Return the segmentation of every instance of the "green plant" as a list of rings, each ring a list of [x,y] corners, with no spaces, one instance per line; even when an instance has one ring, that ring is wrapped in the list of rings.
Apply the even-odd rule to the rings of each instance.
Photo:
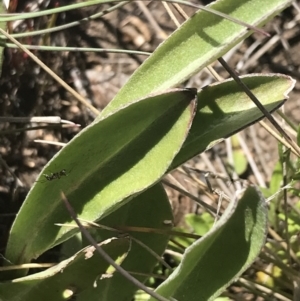
[[[199,70],[208,65],[250,34],[247,28],[206,12],[200,11],[187,21],[158,48],[132,76],[128,82],[95,121],[80,133],[47,164],[23,204],[12,227],[5,257],[11,264],[25,264],[55,246],[70,240],[78,231],[62,201],[61,192],[65,194],[81,221],[96,221],[113,228],[124,226],[153,228],[164,231],[165,235],[154,233],[131,233],[132,237],[142,242],[158,255],[162,254],[168,243],[170,226],[166,221],[172,220],[170,205],[160,181],[167,172],[263,117],[262,113],[233,80],[226,80],[199,90],[191,89],[169,89],[181,83]],[[255,187],[251,187],[232,200],[225,213],[215,226],[203,237],[188,247],[178,268],[156,290],[163,300],[213,300],[254,261],[265,241],[267,225],[267,213],[264,199]],[[8,271],[1,273],[0,300],[64,300],[76,294],[76,300],[130,300],[138,288],[116,272],[112,272],[107,263],[97,254],[92,255],[93,260],[87,259],[87,242],[83,240],[78,249],[60,264],[43,272],[26,276],[26,270]],[[144,281],[157,262],[157,258],[133,240],[130,245],[127,239],[109,239],[117,235],[100,229],[95,236],[99,241],[106,240],[100,246],[126,270],[138,275],[137,280]],[[291,1],[246,1],[224,0],[213,3],[212,8],[255,26],[261,26],[287,6]],[[295,83],[289,76],[275,74],[261,75],[242,76],[243,81],[270,113],[280,107]],[[221,247],[225,252],[219,254]]]

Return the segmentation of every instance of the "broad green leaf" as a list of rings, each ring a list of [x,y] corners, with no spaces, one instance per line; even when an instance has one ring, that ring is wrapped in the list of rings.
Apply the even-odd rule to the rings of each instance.
[[[109,270],[108,264],[102,260],[100,255],[96,251],[94,254],[96,261],[82,262],[82,256],[88,251],[84,249],[68,259],[62,262],[55,267],[43,272],[9,282],[0,284],[0,301],[31,300],[48,300],[48,294],[51,300],[61,300],[62,292],[73,289],[76,294],[76,300],[98,300],[117,300],[130,301],[137,288],[124,278],[117,273],[113,273],[113,277],[104,277],[100,280],[98,276]],[[156,184],[102,220],[101,223],[107,226],[114,227],[118,226],[147,227],[168,231],[171,227],[163,222],[167,220],[172,220],[172,212],[169,200],[161,184]],[[101,230],[99,239],[107,241],[101,244],[105,251],[109,253],[113,259],[122,258],[122,267],[129,271],[138,273],[149,274],[158,260],[146,250],[132,240],[130,244],[130,249],[128,253],[128,243],[130,238],[109,242],[117,233],[104,230]],[[133,232],[129,234],[145,244],[160,256],[166,248],[169,238],[168,234],[143,233]],[[51,294],[52,290],[58,292],[59,296]],[[142,282],[146,277],[137,276]],[[90,274],[86,277],[86,271]],[[121,255],[125,252],[126,257]]]
[[[184,23],[161,44],[154,52],[134,73],[112,101],[102,112],[100,116],[105,116],[111,111],[135,99],[144,97],[150,93],[161,91],[176,86],[223,55],[234,46],[252,33],[245,27],[232,22],[210,13],[200,10]],[[245,1],[229,0],[220,0],[212,3],[209,7],[216,10],[224,13],[255,26],[261,26],[289,5],[293,1],[289,0],[274,0],[270,1],[252,0]]]
[[[156,289],[156,292],[165,297],[171,297],[181,301],[204,301],[213,300],[256,259],[264,243],[267,231],[267,210],[265,201],[258,190],[254,187],[249,187],[240,199],[232,201],[216,225],[205,236],[194,243],[186,250],[181,263],[165,282]],[[151,297],[149,300],[154,301]]]
[[[175,168],[194,156],[208,149],[225,138],[248,126],[263,117],[262,113],[233,80],[229,80],[211,85],[204,88],[198,92],[198,105],[196,114],[193,121],[192,127],[186,140],[182,148],[172,164],[171,168]],[[295,85],[295,81],[289,76],[274,74],[268,75],[254,75],[242,77],[243,82],[247,85],[268,111],[273,111],[283,104],[283,100],[288,98],[288,94]]]
[[[67,300],[66,296],[76,295],[88,289],[92,289],[95,284],[100,283],[109,277],[110,266],[97,252],[94,247],[89,246],[80,251],[68,259],[42,272],[33,274],[29,276],[2,283],[0,283],[0,300],[3,301],[53,301],[62,301]],[[129,239],[124,238],[118,239],[111,238],[99,244],[115,261],[121,264],[130,249],[130,244]],[[110,277],[115,277],[112,273]]]
[[[163,94],[151,96],[146,99],[136,102],[90,125],[80,133],[53,158],[42,172],[36,184],[31,190],[21,208],[12,227],[7,248],[6,257],[14,264],[28,262],[48,249],[72,236],[77,231],[68,227],[57,227],[55,223],[70,224],[72,220],[61,200],[61,190],[65,193],[72,206],[80,218],[92,221],[101,219],[129,201],[129,197],[142,191],[159,180],[166,171],[182,145],[190,127],[196,103],[194,90],[174,90]],[[66,169],[66,175],[51,181],[46,181],[42,174],[51,174]]]
[[[146,228],[153,228],[166,231],[170,230],[170,226],[164,222],[172,219],[172,212],[168,198],[161,184],[157,184],[136,197],[130,202],[117,210],[102,220],[101,224],[112,227],[119,226],[119,227],[126,226]],[[131,301],[137,288],[126,279],[116,272],[113,277],[98,285],[96,288],[85,291],[78,295],[76,301],[109,301],[114,300]],[[146,277],[137,274],[139,273],[147,275],[151,273],[158,260],[146,250],[134,241],[132,241],[131,249],[124,261],[122,265],[124,269],[133,273],[133,275],[141,281],[144,281]],[[169,238],[168,234],[145,233],[139,232],[129,232],[130,235],[146,245],[159,256],[161,256],[167,245]],[[113,234],[103,230],[99,232],[104,240]]]

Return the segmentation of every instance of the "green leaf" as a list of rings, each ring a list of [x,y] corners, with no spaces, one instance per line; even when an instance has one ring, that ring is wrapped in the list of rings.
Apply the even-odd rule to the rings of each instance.
[[[271,179],[270,184],[270,194],[272,195],[279,191],[282,186],[283,182],[283,173],[282,164],[281,162],[277,162],[274,168]]]
[[[78,257],[87,252],[84,249],[68,259],[62,262],[55,267],[43,272],[9,282],[0,284],[0,300],[7,301],[22,300],[26,301],[43,300],[48,300],[45,296],[53,298],[52,300],[59,301],[62,294],[60,294],[58,298],[50,293],[53,291],[61,293],[72,287],[76,293],[76,300],[95,300],[99,301],[122,300],[131,300],[137,288],[126,279],[117,273],[113,273],[113,277],[103,279],[97,282],[97,287],[92,286],[98,275],[108,270],[109,266],[106,262],[102,260],[100,255],[95,252],[94,256],[97,261],[89,261],[85,263]],[[172,212],[170,204],[165,191],[161,184],[156,184],[102,220],[102,224],[111,227],[120,227],[124,226],[139,227],[148,227],[166,231],[170,230],[170,226],[164,223],[165,220],[172,220]],[[107,253],[114,259],[121,258],[123,268],[129,271],[146,275],[150,273],[158,260],[146,250],[134,241],[131,241],[129,253],[128,250],[128,239],[124,240],[114,240],[108,244],[105,243],[101,245]],[[167,245],[169,238],[168,234],[165,235],[153,233],[145,233],[133,232],[129,235],[140,241],[146,245],[157,254],[161,256]],[[97,235],[100,240],[108,241],[114,238],[115,232],[100,230]],[[144,281],[146,276],[136,276],[140,281]],[[65,277],[60,276],[63,269]],[[88,277],[84,274],[90,270]],[[121,255],[126,254],[125,258]],[[67,267],[67,273],[64,272]]]
[[[300,126],[298,127],[297,136],[297,145],[300,146]]]
[[[53,158],[42,172],[37,183],[33,186],[21,208],[12,227],[7,248],[6,257],[14,264],[28,262],[48,249],[72,236],[77,231],[68,227],[57,227],[55,223],[70,224],[72,220],[61,200],[61,190],[65,193],[72,206],[80,218],[92,221],[101,219],[129,201],[129,197],[142,191],[159,180],[166,171],[182,145],[190,127],[196,103],[194,90],[171,90],[161,95],[155,95],[134,103],[90,125],[80,133]],[[66,169],[66,175],[51,181],[45,181],[43,175],[62,170]]]
[[[119,227],[126,226],[146,228],[153,228],[159,230],[165,230],[166,234],[147,233],[137,232],[130,232],[130,235],[146,245],[160,257],[168,244],[169,236],[167,233],[171,226],[163,222],[167,220],[172,220],[172,212],[169,200],[161,184],[157,184],[146,191],[139,195],[130,202],[102,220],[101,224],[113,227],[117,226]],[[138,288],[116,272],[112,278],[108,279],[102,285],[100,284],[95,288],[85,291],[78,295],[76,301],[83,301],[87,300],[91,301],[132,300],[134,293]],[[133,240],[132,245],[129,253],[121,266],[126,270],[132,273],[135,277],[141,281],[145,281],[146,276],[141,276],[140,274],[146,275],[151,273],[158,260],[144,248],[139,245]],[[103,239],[109,238],[112,234],[107,231],[102,230],[100,233]]]
[[[150,93],[161,91],[175,86],[184,81],[197,72],[213,62],[252,33],[247,28],[207,12],[200,10],[185,22],[160,45],[154,52],[136,71],[115,97],[102,112],[100,116],[105,116],[110,112],[134,99],[144,97]],[[270,1],[252,0],[245,1],[229,0],[214,1],[209,7],[224,13],[255,26],[261,26],[289,5],[293,1],[289,0],[274,0]]]
[[[194,156],[210,148],[217,143],[246,127],[263,117],[263,114],[233,80],[228,80],[220,83],[213,84],[204,88],[198,92],[198,105],[196,114],[194,118],[191,130],[184,144],[179,153],[175,158],[172,164],[171,169],[175,168]],[[265,107],[268,111],[272,111],[283,104],[283,99],[289,98],[287,95],[295,85],[295,81],[290,77],[283,75],[271,74],[269,75],[254,75],[241,77],[243,81]]]
[[[181,301],[200,301],[213,300],[256,259],[264,243],[267,231],[267,210],[265,202],[260,193],[255,187],[249,187],[245,192],[240,200],[232,201],[214,228],[188,248],[187,248],[181,263],[165,282],[156,289],[156,292],[165,297],[172,297]],[[149,300],[154,301],[151,297]]]
[[[271,202],[270,202],[268,214],[269,218],[269,222],[272,227],[278,231],[278,230],[280,226],[280,221],[278,217],[278,213],[280,209],[281,205],[280,205],[283,193],[283,191],[282,191],[278,194],[276,194],[280,189],[283,183],[283,175],[282,164],[279,160],[276,164],[274,169],[272,175],[270,183],[270,187],[267,192],[264,193],[265,196],[270,197],[275,194],[277,195],[272,200]]]
[[[197,234],[203,236],[210,230],[214,223],[214,219],[209,213],[205,212],[204,213],[200,215],[198,214],[190,213],[185,215],[185,222],[186,222],[188,226],[192,227],[193,231]]]
[[[232,150],[233,160],[233,167],[235,172],[240,176],[247,171],[248,163],[247,158],[239,142],[237,135],[233,135],[231,138],[232,147],[233,151]]]
[[[94,247],[89,246],[80,251],[68,259],[42,272],[3,283],[0,283],[0,300],[3,301],[53,301],[62,301],[67,300],[66,295],[70,297],[74,294],[79,294],[83,291],[93,288],[94,284],[105,282],[107,274],[110,270],[110,265],[96,252]],[[99,244],[113,259],[121,264],[128,253],[130,246],[129,240],[125,238],[118,239],[112,238]],[[111,274],[112,279],[115,275]]]

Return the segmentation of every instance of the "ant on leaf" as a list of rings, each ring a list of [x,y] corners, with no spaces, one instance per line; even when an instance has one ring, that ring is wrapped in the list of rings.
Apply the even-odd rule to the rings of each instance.
[[[53,173],[48,174],[50,175],[47,174],[43,174],[46,179],[46,180],[51,181],[57,179],[59,179],[64,176],[67,176],[66,169],[62,169],[61,171]]]
[[[66,169],[62,169],[61,171],[48,174],[43,174],[43,175],[47,181],[51,181],[56,179],[60,179],[61,177],[66,176],[68,175]],[[42,181],[38,181],[36,182],[40,182]]]

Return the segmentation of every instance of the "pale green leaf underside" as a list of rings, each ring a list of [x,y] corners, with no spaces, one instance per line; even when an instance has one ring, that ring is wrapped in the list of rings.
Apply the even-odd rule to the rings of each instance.
[[[157,48],[154,52],[136,71],[100,115],[104,116],[113,110],[131,101],[145,96],[154,92],[163,91],[179,84],[223,55],[234,46],[244,39],[250,34],[249,30],[245,27],[224,19],[218,16],[200,10],[184,23],[166,40]],[[212,3],[210,7],[249,24],[257,26],[261,26],[291,3],[291,0],[274,0],[270,1],[252,0],[245,1],[229,0],[222,0]]]
[[[182,148],[173,161],[171,168],[175,168],[189,159],[211,147],[218,142],[251,124],[263,117],[262,113],[234,81],[232,79],[222,82],[213,84],[202,89],[198,93],[198,104],[197,109],[190,132]],[[279,74],[268,74],[264,75],[258,74],[254,74],[241,77],[243,81],[269,112],[273,111],[282,105],[288,97],[288,93],[293,89],[295,82],[291,77]]]
[[[249,187],[240,200],[232,201],[216,225],[205,236],[194,243],[187,249],[180,264],[176,269],[163,284],[157,288],[156,292],[165,297],[171,297],[181,301],[212,301],[216,297],[253,262],[258,255],[264,243],[267,231],[267,210],[265,202],[260,193],[255,187]],[[151,297],[150,301],[155,301]]]
[[[121,275],[114,273],[113,277],[103,279],[97,282],[97,287],[92,286],[99,275],[107,270],[108,265],[96,251],[94,254],[96,260],[84,262],[73,262],[74,258],[80,259],[81,254],[84,254],[81,250],[78,254],[52,268],[41,273],[34,274],[30,276],[17,279],[12,282],[0,284],[0,300],[5,301],[22,301],[47,300],[48,297],[57,301],[61,300],[61,293],[67,289],[74,289],[76,294],[76,300],[102,301],[119,300],[131,300],[133,295],[137,288]],[[168,198],[161,184],[156,184],[102,220],[102,224],[112,227],[116,226],[120,227],[124,225],[138,227],[150,227],[162,230],[169,230],[170,226],[164,223],[165,220],[172,220],[172,212]],[[129,271],[146,274],[151,272],[157,260],[146,250],[131,240],[129,253],[128,251],[128,239],[121,239],[101,246],[109,253],[111,257],[115,259],[122,254],[126,254],[125,258],[122,262],[122,267]],[[148,234],[133,232],[129,234],[138,239],[152,249],[156,254],[161,255],[165,249],[169,239],[168,235],[155,234],[155,233]],[[116,232],[102,230],[98,232],[98,241],[108,240],[115,236]],[[145,277],[138,277],[142,282]],[[57,291],[53,295],[52,290]],[[64,272],[61,273],[62,268]]]
[[[109,264],[95,251],[91,253],[93,247],[88,247],[79,252],[66,260],[61,262],[57,265],[42,272],[8,282],[4,283],[0,283],[0,300],[7,301],[54,301],[64,301],[63,295],[69,291],[69,293],[78,294],[87,289],[93,288],[94,282],[101,282],[100,277],[109,269]],[[102,242],[101,247],[115,260],[127,254],[130,248],[129,240],[125,238],[120,239],[114,239]],[[89,259],[85,256],[91,256]]]
[[[166,171],[185,140],[193,117],[195,106],[195,91],[189,90],[175,90],[138,101],[87,127],[80,133],[52,159],[42,172],[46,174],[64,169],[68,171],[68,175],[52,181],[46,181],[42,174],[29,193],[19,212],[13,225],[8,243],[6,257],[15,264],[29,261],[51,247],[63,241],[75,233],[68,227],[57,227],[55,223],[68,224],[73,221],[61,200],[61,190],[65,193],[72,206],[81,218],[92,221],[102,218],[124,204],[123,200],[145,189],[160,179]]]
[[[101,223],[105,225],[122,227],[123,225],[135,227],[147,227],[167,231],[171,229],[171,225],[165,224],[164,221],[172,221],[172,212],[168,198],[161,184],[157,184],[142,193],[101,221]],[[78,297],[78,301],[83,301],[87,300],[92,301],[131,300],[137,287],[131,283],[120,274],[115,273],[113,277],[107,280],[96,288],[82,292]],[[122,266],[125,270],[133,272],[135,277],[141,281],[145,280],[146,276],[140,276],[139,273],[146,275],[151,273],[158,260],[146,250],[135,242],[132,241],[131,249],[124,261]],[[165,249],[169,240],[169,234],[146,233],[140,232],[130,232],[130,235],[146,245],[160,257]],[[112,234],[102,230],[103,240]]]

